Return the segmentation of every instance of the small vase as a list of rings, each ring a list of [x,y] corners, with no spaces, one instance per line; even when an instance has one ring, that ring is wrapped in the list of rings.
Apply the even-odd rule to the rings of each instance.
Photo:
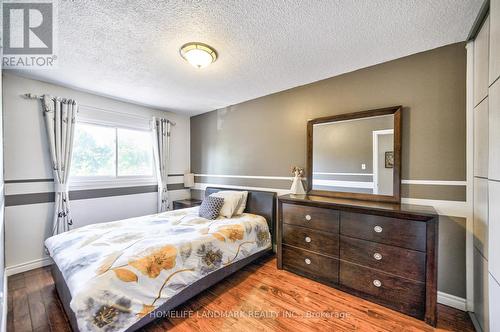
[[[292,194],[301,195],[305,194],[305,191],[303,187],[301,179],[299,176],[295,176],[291,187],[291,192]]]

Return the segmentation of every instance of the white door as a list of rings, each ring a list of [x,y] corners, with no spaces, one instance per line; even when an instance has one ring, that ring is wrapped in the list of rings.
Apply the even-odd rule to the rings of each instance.
[[[373,193],[381,195],[393,195],[393,168],[386,166],[386,153],[393,153],[394,147],[394,129],[389,129],[387,130],[383,130],[373,131],[373,189]]]

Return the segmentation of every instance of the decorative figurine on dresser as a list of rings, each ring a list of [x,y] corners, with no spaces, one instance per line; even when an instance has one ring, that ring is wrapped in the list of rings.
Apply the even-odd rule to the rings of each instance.
[[[277,242],[278,267],[328,285],[425,321],[434,327],[437,323],[437,272],[438,216],[432,207],[400,204],[401,162],[401,106],[381,109],[326,117],[310,120],[307,125],[307,193],[303,195],[290,194],[279,197]],[[386,155],[391,155],[391,163],[386,162]]]

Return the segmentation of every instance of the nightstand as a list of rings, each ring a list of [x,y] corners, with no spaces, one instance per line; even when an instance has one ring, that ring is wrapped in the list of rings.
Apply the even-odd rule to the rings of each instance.
[[[182,199],[184,200],[179,200],[173,201],[173,210],[175,210],[193,207],[201,205],[202,201],[201,200],[193,199]]]

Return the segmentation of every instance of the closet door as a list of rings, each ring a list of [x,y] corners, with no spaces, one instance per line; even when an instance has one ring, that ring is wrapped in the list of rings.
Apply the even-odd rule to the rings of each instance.
[[[489,70],[489,16],[483,23],[474,41],[474,72],[473,93],[474,115],[474,194],[473,203],[474,243],[473,247],[474,257],[474,314],[483,331],[489,331],[489,305],[488,298],[489,294],[488,283],[489,276],[488,269],[488,246],[489,228],[488,203],[489,139],[489,100],[488,96]]]
[[[491,331],[500,331],[500,233],[500,78],[500,0],[490,0],[490,41],[489,70],[489,90],[488,94],[489,106],[489,137],[488,141],[489,159],[488,175],[489,207],[489,235],[489,252],[491,253],[488,266],[489,274],[489,329]]]
[[[474,227],[474,246],[485,259],[488,260],[488,223],[488,179],[478,178],[474,179]]]
[[[488,93],[489,71],[489,15],[484,22],[477,36],[474,41],[474,93],[474,106],[476,106],[486,97]]]
[[[500,148],[500,80],[498,79],[500,75],[500,0],[491,0],[490,5],[490,18],[491,16],[490,36],[489,83],[491,84],[489,88],[489,137],[488,141],[489,159],[488,175],[489,181],[488,185],[489,191],[489,252],[493,253],[490,258],[489,263],[489,302],[490,331],[500,331],[500,286],[498,282],[500,281],[500,258],[498,254],[500,251]]]
[[[490,39],[489,68],[489,83],[490,85],[497,80],[500,76],[500,0],[490,0],[490,33],[489,31]]]
[[[488,100],[489,102],[488,113],[489,123],[488,136],[489,134],[488,145],[489,154],[488,179],[493,180],[500,181],[500,80],[497,80],[489,89],[489,96]]]
[[[488,185],[489,197],[489,220],[492,222],[489,226],[489,233],[492,240],[493,241],[489,241],[489,250],[492,254],[489,260],[489,271],[491,275],[500,282],[500,212],[500,182],[490,180]],[[500,297],[496,300],[500,303]]]
[[[474,250],[474,312],[477,320],[480,326],[483,331],[489,331],[489,313],[488,298],[489,294],[488,285],[488,262],[475,247]]]
[[[474,108],[474,176],[486,179],[488,178],[489,158],[489,101],[486,97],[479,105]]]
[[[490,331],[500,331],[500,318],[499,320],[500,312],[500,286],[495,278],[489,275],[489,283],[490,287],[489,292],[490,303],[489,305],[490,327]]]

